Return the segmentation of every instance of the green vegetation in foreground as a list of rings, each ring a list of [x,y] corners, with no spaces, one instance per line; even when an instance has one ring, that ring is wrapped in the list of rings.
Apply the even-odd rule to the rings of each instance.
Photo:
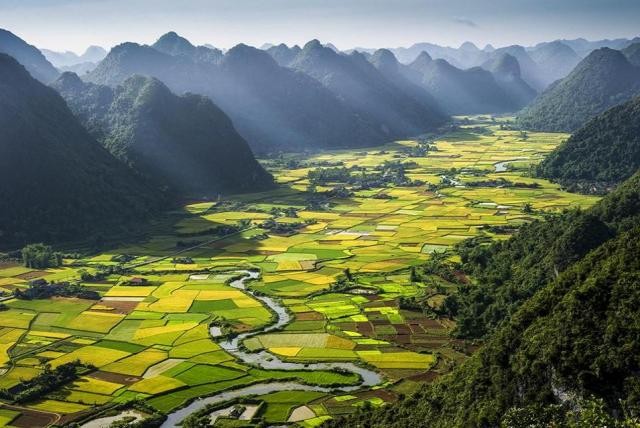
[[[33,279],[77,285],[100,300],[61,295],[45,300],[39,292],[30,300],[8,299],[0,316],[0,362],[7,370],[0,378],[0,388],[10,389],[41,374],[48,363],[52,369],[77,360],[98,368],[36,401],[25,402],[25,408],[58,413],[68,422],[90,408],[141,400],[161,412],[170,412],[193,399],[250,384],[294,378],[308,384],[328,386],[356,384],[355,376],[338,372],[268,371],[242,365],[210,339],[208,325],[219,325],[226,334],[258,329],[271,322],[272,315],[257,299],[228,285],[236,270],[253,267],[261,269],[261,279],[250,284],[254,290],[279,298],[293,315],[293,322],[283,329],[252,337],[242,343],[250,350],[264,349],[284,360],[299,362],[356,362],[380,372],[388,382],[380,388],[348,394],[326,393],[307,402],[293,394],[280,404],[270,397],[257,397],[269,422],[280,423],[301,416],[309,427],[335,415],[350,413],[362,406],[378,406],[408,394],[466,360],[474,345],[449,336],[456,324],[449,316],[455,308],[447,305],[470,280],[455,267],[462,261],[449,250],[471,237],[503,241],[524,224],[567,209],[591,207],[599,198],[567,193],[547,181],[528,175],[541,158],[558,146],[567,135],[511,131],[506,118],[475,117],[439,140],[403,141],[373,149],[336,151],[309,156],[289,155],[263,161],[281,186],[273,191],[237,196],[221,202],[199,201],[167,216],[173,227],[161,228],[150,239],[92,256],[64,255],[61,266],[35,269],[8,258],[0,263],[0,286],[7,296],[13,289],[28,290]],[[510,161],[508,170],[496,173],[494,163]],[[328,168],[338,168],[338,174],[323,174]]]
[[[480,274],[481,290],[466,301],[467,321],[473,313],[480,319],[477,325],[499,313],[505,320],[479,351],[453,372],[411,397],[380,411],[361,412],[347,419],[331,422],[326,426],[409,427],[423,426],[426,420],[433,427],[469,426],[499,426],[510,427],[555,426],[583,427],[590,426],[637,426],[640,413],[638,372],[640,345],[637,338],[640,333],[637,310],[640,300],[640,172],[636,174],[589,211],[564,214],[547,222],[527,225],[507,244],[496,243],[486,248],[473,250],[466,264]],[[565,248],[569,258],[562,260],[557,272],[549,272],[554,263],[547,258],[558,254],[555,248]],[[521,285],[517,282],[528,275],[536,278],[541,283],[527,282]],[[602,231],[590,236],[589,224]],[[561,224],[568,233],[554,233]],[[531,298],[517,295],[522,288]],[[488,308],[481,300],[492,302]]]

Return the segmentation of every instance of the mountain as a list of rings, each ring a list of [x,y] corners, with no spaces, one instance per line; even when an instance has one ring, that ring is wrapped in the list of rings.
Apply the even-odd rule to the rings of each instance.
[[[595,184],[614,185],[624,181],[640,168],[640,96],[613,108],[591,120],[574,134],[564,143],[552,152],[538,167],[538,175],[545,177],[569,186],[584,183],[591,185]]]
[[[220,79],[214,82],[212,95],[230,115],[256,150],[268,148],[305,148],[360,147],[374,145],[388,141],[388,135],[376,124],[359,114],[316,80],[307,75],[279,65],[268,53],[245,45],[238,45],[227,52],[220,64]]]
[[[83,54],[79,57],[82,62],[91,62],[96,63],[100,61],[105,58],[108,52],[102,47],[93,45],[87,48]]]
[[[302,49],[297,45],[290,48],[285,44],[280,44],[276,46],[272,46],[265,50],[269,53],[280,66],[287,67],[290,65]]]
[[[632,44],[621,51],[627,58],[629,62],[637,67],[640,67],[640,42]]]
[[[538,44],[527,52],[534,62],[539,66],[539,76],[545,84],[545,87],[557,80],[565,77],[572,71],[582,58],[569,46],[559,41]]]
[[[103,48],[99,46],[89,46],[82,55],[78,55],[72,51],[58,52],[41,48],[41,52],[45,55],[46,59],[52,63],[56,67],[60,69],[76,66],[80,64],[96,64],[103,59],[107,55],[107,51]]]
[[[432,60],[428,54],[424,53],[408,66],[418,73],[418,79],[414,82],[419,84],[432,94],[436,100],[448,114],[464,114],[497,113],[513,111],[517,109],[517,105],[499,85],[491,72],[478,67],[462,70],[441,59]]]
[[[60,95],[54,90],[33,79],[24,67],[8,55],[0,54],[0,199],[6,202],[0,209],[0,232],[4,246],[19,246],[28,242],[41,241],[53,242],[125,230],[138,224],[160,207],[160,195],[136,176],[91,137],[75,118]]]
[[[136,76],[128,78],[122,85],[114,88],[82,82],[74,73],[64,73],[53,85],[65,98],[77,116],[100,142],[113,154],[149,180],[179,193],[183,196],[214,196],[220,193],[254,191],[272,186],[272,178],[255,160],[247,143],[235,130],[229,118],[206,97],[191,94],[176,96],[161,82],[155,78]]]
[[[99,64],[85,79],[90,82],[111,86],[116,86],[134,74],[138,74],[156,77],[171,86],[171,82],[181,82],[180,85],[186,87],[189,83],[186,79],[191,75],[193,79],[201,76],[193,76],[195,65],[187,58],[178,58],[159,51],[148,46],[144,46],[133,43],[123,43],[112,48],[108,55]]]
[[[516,297],[521,299],[510,314],[475,354],[447,375],[397,403],[377,409],[365,408],[351,416],[326,423],[325,427],[357,426],[395,428],[471,426],[536,427],[556,426],[560,427],[633,426],[638,407],[636,388],[640,366],[639,318],[637,308],[640,303],[640,189],[640,174],[636,174],[588,212],[568,212],[547,221],[536,222],[524,227],[510,240],[477,247],[466,256],[465,269],[474,264],[485,275],[477,279],[480,285],[487,278],[491,282],[478,291],[478,303],[485,305]],[[541,284],[537,291],[525,289],[517,280],[531,278],[527,283]],[[543,278],[537,260],[548,260],[550,252],[558,255],[557,259],[546,262]],[[474,313],[477,318],[497,313],[492,311]],[[562,263],[562,267],[554,268],[554,263]]]
[[[33,77],[45,83],[49,83],[57,78],[59,73],[55,68],[36,47],[30,45],[20,38],[7,30],[0,29],[0,53],[4,53],[13,57],[24,66]]]
[[[543,73],[540,67],[531,57],[524,47],[519,45],[512,45],[497,49],[490,54],[490,59],[498,58],[504,54],[508,54],[517,59],[520,67],[522,79],[531,87],[537,91],[540,91],[546,88],[553,80],[549,81],[543,78]]]
[[[640,42],[640,38],[636,37],[631,40],[625,38],[613,39],[614,40],[607,39],[592,41],[587,40],[583,38],[568,40],[558,40],[561,42],[572,48],[580,57],[587,57],[592,51],[606,47],[611,49],[620,50],[635,42]]]
[[[161,36],[152,46],[155,50],[171,56],[188,58],[197,63],[211,63],[216,64],[222,59],[223,55],[222,51],[213,47],[203,46],[195,46],[185,38],[180,36],[174,32],[170,32]]]
[[[484,62],[489,58],[487,51],[478,49],[472,42],[465,42],[458,48],[440,46],[432,43],[417,43],[408,48],[401,48],[389,49],[398,59],[401,63],[406,64],[413,63],[422,52],[426,52],[434,59],[443,59],[456,67],[464,69],[478,66]]]
[[[586,58],[565,78],[553,84],[528,107],[520,113],[518,120],[523,128],[547,131],[574,131],[591,119],[611,107],[629,100],[636,95],[640,94],[640,68],[631,64],[622,52],[607,48],[603,48],[594,51]]]
[[[191,56],[195,53],[196,47],[186,39],[173,32],[168,32],[160,37],[152,46],[155,49],[166,54],[174,56],[182,55]]]
[[[482,64],[483,68],[489,70],[493,75],[497,83],[509,97],[513,102],[517,110],[529,104],[537,95],[536,91],[532,88],[522,79],[520,67],[518,60],[513,56],[505,52]]]
[[[241,44],[227,51],[218,62],[202,61],[184,56],[173,56],[159,51],[151,47],[125,43],[114,48],[95,70],[85,77],[88,82],[116,86],[134,74],[156,77],[176,93],[192,92],[208,96],[230,116],[236,128],[256,152],[264,152],[283,149],[291,150],[345,147],[361,147],[374,145],[389,141],[389,134],[378,124],[361,115],[312,77],[279,65],[267,52]]]
[[[443,123],[442,115],[434,112],[433,108],[428,108],[387,80],[362,54],[355,52],[348,55],[339,53],[321,44],[316,40],[309,41],[289,66],[295,70],[301,71],[317,80],[344,102],[386,135],[389,140],[419,134],[433,129]]]
[[[414,82],[417,77],[419,80],[419,73],[405,65],[399,63],[393,53],[386,49],[379,49],[372,55],[368,59],[380,73],[400,91],[418,102],[424,108],[440,123],[446,121],[446,115],[441,111],[435,98],[426,90]]]

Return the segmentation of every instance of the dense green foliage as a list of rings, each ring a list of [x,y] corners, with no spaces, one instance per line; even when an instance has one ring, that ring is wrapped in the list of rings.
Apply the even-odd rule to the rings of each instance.
[[[526,226],[513,240],[517,244],[494,244],[496,249],[513,248],[500,252],[507,262],[490,255],[485,273],[496,263],[498,273],[511,261],[512,276],[546,275],[552,278],[507,318],[477,353],[451,373],[413,396],[396,404],[373,411],[359,412],[345,420],[332,421],[328,426],[397,427],[512,426],[548,426],[554,420],[558,426],[614,426],[613,418],[635,420],[640,416],[640,380],[637,373],[640,368],[640,325],[637,309],[640,304],[640,185],[640,175],[636,175],[589,212],[565,214],[558,220]],[[548,248],[569,246],[569,260],[561,260],[568,266],[557,274],[533,270],[522,260],[530,257],[526,252],[540,253],[544,250],[538,245],[532,231],[538,231]],[[591,237],[585,243],[580,239],[593,230],[587,225],[599,224],[614,236],[580,258],[579,253],[599,239]],[[557,230],[559,221],[574,232],[553,239],[549,232]],[[495,283],[496,291],[506,287]],[[545,264],[546,255],[537,257]]]
[[[225,192],[256,191],[270,187],[273,182],[271,177],[255,160],[247,143],[235,130],[229,118],[206,97],[191,94],[176,96],[162,83],[157,79],[138,76],[131,77],[115,89],[104,86],[83,83],[75,74],[65,73],[53,85],[66,99],[74,112],[100,142],[115,156],[130,166],[138,173],[161,186],[165,186],[185,196],[213,196]]]
[[[32,78],[22,66],[9,56],[0,53],[0,200],[4,201],[0,209],[0,240],[5,247],[20,247],[29,242],[53,242],[63,239],[87,238],[98,233],[125,230],[141,221],[158,207],[159,195],[132,173],[91,137],[75,118],[61,97],[55,91]]]
[[[592,120],[574,134],[569,140],[554,151],[539,165],[538,170],[539,175],[559,182],[568,186],[579,186],[583,188],[590,185],[598,187],[599,184],[608,185],[614,185],[625,180],[640,168],[640,96],[622,105],[613,108]]]
[[[616,105],[627,101],[640,93],[640,69],[629,62],[625,56],[619,51],[607,48],[603,48],[594,51],[577,65],[575,69],[565,78],[554,83],[529,106],[520,113],[518,121],[521,126],[527,129],[546,131],[573,131],[579,128],[595,116]]]
[[[16,392],[10,392],[6,390],[2,390],[0,394],[4,398],[12,400],[18,403],[23,403],[40,398],[53,391],[77,379],[78,375],[77,370],[85,367],[82,363],[76,361],[60,365],[52,370],[49,365],[44,365],[44,371],[30,380],[23,381],[17,386],[11,389]]]
[[[41,243],[26,245],[21,251],[22,260],[25,267],[36,269],[45,269],[49,267],[57,267],[62,265],[62,255],[54,251],[52,247]]]
[[[640,211],[640,176],[636,175],[617,191],[609,195],[588,212],[568,211],[543,221],[535,221],[520,230],[512,239],[485,246],[481,239],[471,239],[458,246],[465,271],[476,279],[477,285],[462,288],[458,297],[458,335],[468,338],[480,338],[492,333],[501,322],[516,312],[520,305],[587,253],[612,237],[617,230],[625,230],[637,221]]]

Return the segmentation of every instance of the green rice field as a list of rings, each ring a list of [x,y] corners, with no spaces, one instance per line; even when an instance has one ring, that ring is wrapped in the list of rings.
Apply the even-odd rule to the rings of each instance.
[[[419,142],[405,141],[365,150],[342,150],[308,155],[290,154],[262,161],[280,183],[274,191],[225,197],[222,201],[192,201],[181,210],[171,211],[145,242],[129,243],[102,253],[65,261],[63,267],[38,271],[10,262],[0,264],[0,289],[10,293],[37,278],[53,281],[80,279],[82,272],[94,273],[119,263],[113,257],[130,255],[122,274],[112,273],[102,280],[82,283],[100,294],[101,299],[55,298],[44,300],[5,299],[6,310],[0,312],[0,388],[10,390],[50,368],[78,360],[95,368],[37,400],[0,408],[0,426],[28,426],[36,420],[68,423],[133,400],[140,400],[151,410],[168,414],[196,398],[261,382],[292,380],[310,385],[357,385],[360,379],[351,373],[263,370],[243,363],[222,349],[209,335],[209,325],[219,325],[225,334],[257,330],[272,323],[274,314],[252,295],[228,286],[236,271],[249,268],[260,269],[260,279],[250,284],[252,290],[278,299],[294,317],[285,328],[247,338],[242,345],[250,351],[265,350],[283,360],[293,362],[353,362],[379,372],[385,381],[375,388],[343,393],[321,392],[279,392],[251,398],[261,405],[248,424],[264,421],[314,427],[334,415],[347,413],[367,403],[376,406],[410,393],[444,373],[472,352],[475,347],[449,336],[456,323],[449,318],[400,307],[398,299],[427,295],[435,307],[458,286],[445,278],[434,277],[412,282],[410,267],[422,265],[439,252],[455,262],[454,244],[475,236],[504,240],[521,224],[562,209],[592,206],[598,198],[564,192],[555,184],[529,176],[529,170],[568,135],[512,131],[482,117],[474,117],[471,124],[439,137],[425,156],[411,156]],[[331,165],[358,167],[357,175],[373,171],[386,162],[407,162],[406,177],[418,185],[362,188],[338,182],[312,185],[308,172]],[[236,226],[242,224],[240,232],[220,237],[211,232],[220,225]],[[495,163],[510,161],[505,171],[496,171]],[[132,278],[144,278],[142,285],[133,285]],[[350,286],[337,286],[348,275]],[[494,183],[518,183],[512,186]]]

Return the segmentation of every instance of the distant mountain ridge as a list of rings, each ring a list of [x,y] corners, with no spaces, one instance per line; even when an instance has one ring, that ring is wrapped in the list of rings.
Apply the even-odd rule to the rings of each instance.
[[[65,73],[52,85],[64,96],[76,115],[102,144],[112,153],[136,171],[159,186],[164,186],[184,197],[214,196],[221,193],[255,191],[268,188],[273,184],[272,178],[255,160],[246,142],[235,130],[229,118],[206,97],[190,94],[177,97],[161,82],[153,77],[132,76],[115,88],[82,82],[75,74]]]
[[[41,49],[41,51],[44,55],[55,67],[60,68],[69,67],[84,63],[96,63],[104,59],[108,52],[103,48],[99,46],[94,46],[92,45],[87,48],[83,54],[79,55],[71,51],[59,52],[46,49]]]
[[[379,144],[401,135],[409,136],[415,131],[432,129],[430,122],[421,123],[419,128],[401,123],[404,118],[399,118],[400,125],[393,123],[381,123],[378,116],[365,114],[310,76],[279,65],[267,52],[241,44],[231,49],[219,58],[201,55],[180,40],[180,54],[176,56],[161,52],[153,47],[127,43],[115,47],[96,69],[85,77],[87,81],[114,86],[118,85],[134,74],[153,76],[162,81],[176,93],[193,92],[211,97],[232,119],[236,127],[256,151],[263,152],[285,148],[296,149],[369,146]],[[175,40],[177,35],[171,34],[163,36],[159,48],[168,51],[166,40]],[[402,102],[414,108],[417,102],[403,95]],[[368,109],[380,107],[378,103]]]
[[[306,44],[289,65],[293,69],[303,72],[320,82],[340,99],[372,123],[376,123],[387,134],[389,139],[418,134],[433,128],[443,123],[445,119],[443,114],[433,105],[425,105],[389,81],[362,55],[358,53],[347,55],[338,53],[316,40],[312,40]]]
[[[523,106],[520,93],[514,96],[508,92],[511,88],[507,85],[500,85],[491,72],[479,67],[463,70],[452,65],[443,59],[433,60],[425,51],[408,67],[416,73],[410,74],[405,72],[406,76],[427,90],[444,109],[447,113],[454,114],[503,113],[517,110]],[[514,75],[513,79],[519,79],[518,75]],[[505,83],[509,79],[504,79]]]

